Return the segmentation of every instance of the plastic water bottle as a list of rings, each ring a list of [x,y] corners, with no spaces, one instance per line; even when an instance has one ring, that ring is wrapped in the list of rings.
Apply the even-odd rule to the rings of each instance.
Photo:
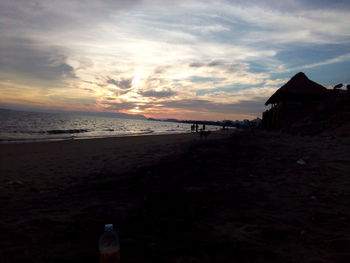
[[[99,240],[100,259],[100,263],[120,263],[120,246],[119,239],[117,234],[113,229],[113,224],[106,224],[105,227],[105,231],[102,235]]]

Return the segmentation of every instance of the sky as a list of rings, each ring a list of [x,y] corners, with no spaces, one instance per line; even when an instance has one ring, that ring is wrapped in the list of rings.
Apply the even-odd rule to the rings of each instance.
[[[350,0],[283,0],[261,0],[257,1],[229,0],[84,0],[0,0],[0,108],[79,111],[116,112],[134,114],[142,114],[147,117],[207,120],[241,120],[259,117],[266,108],[264,104],[269,97],[295,74],[302,71],[311,79],[329,88],[339,83],[350,83]]]

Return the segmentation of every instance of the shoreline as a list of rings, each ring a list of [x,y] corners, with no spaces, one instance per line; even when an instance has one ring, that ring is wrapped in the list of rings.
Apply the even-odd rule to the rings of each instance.
[[[64,180],[70,177],[70,181],[81,180],[81,177],[89,177],[105,171],[127,171],[141,166],[157,164],[161,158],[170,158],[183,152],[193,143],[200,141],[199,134],[182,133],[178,134],[165,134],[157,135],[153,134],[138,136],[108,137],[89,139],[69,140],[47,141],[12,143],[6,143],[0,144],[0,181],[0,185],[13,181],[18,181],[35,186],[38,180],[53,186],[55,183],[59,183],[59,177]],[[208,137],[208,141],[215,140],[225,137],[229,133],[220,132],[214,132]]]
[[[142,136],[163,135],[183,134],[187,134],[191,132],[182,132],[166,133],[168,132],[160,133],[149,132],[147,133],[132,134],[118,135],[94,136],[76,137],[76,136],[56,138],[24,138],[4,139],[0,139],[0,145],[3,144],[8,144],[27,143],[48,142],[58,141],[62,141],[83,140],[88,140],[103,139],[116,138],[133,137]]]
[[[48,137],[44,138],[13,138],[0,139],[0,145],[3,144],[8,144],[29,143],[45,142],[62,141],[85,140],[105,139],[114,138],[134,137],[143,136],[150,136],[169,135],[190,134],[194,134],[190,131],[166,132],[155,132],[151,131],[153,132],[139,133],[133,134],[117,135],[85,136],[78,137],[73,135],[71,137],[49,138]],[[220,129],[215,129],[217,130],[209,130],[213,133],[217,133],[221,131]],[[236,128],[231,128],[230,131],[236,130]]]

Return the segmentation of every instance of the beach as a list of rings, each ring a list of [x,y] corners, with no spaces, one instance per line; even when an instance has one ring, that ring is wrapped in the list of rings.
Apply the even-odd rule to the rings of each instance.
[[[345,136],[322,135],[314,136],[301,136],[251,130],[230,132],[224,131],[211,133],[207,139],[200,139],[197,134],[155,135],[111,138],[28,143],[0,144],[0,262],[99,262],[97,242],[105,223],[114,223],[117,227],[121,242],[121,262],[339,262],[350,262],[350,179],[350,138]]]

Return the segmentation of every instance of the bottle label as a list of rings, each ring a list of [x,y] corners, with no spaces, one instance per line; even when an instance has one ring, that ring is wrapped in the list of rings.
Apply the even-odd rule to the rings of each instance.
[[[101,253],[100,259],[100,263],[120,263],[120,251],[118,248],[118,250],[112,253]]]

